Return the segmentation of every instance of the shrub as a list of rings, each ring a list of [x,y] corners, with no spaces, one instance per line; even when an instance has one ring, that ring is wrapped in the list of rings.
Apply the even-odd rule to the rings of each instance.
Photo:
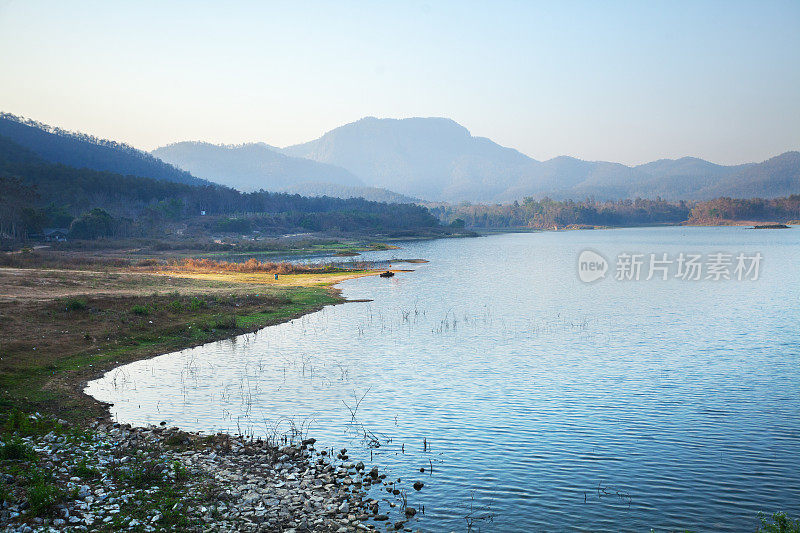
[[[73,220],[69,229],[69,236],[74,239],[95,239],[103,237],[108,237],[119,236],[123,231],[124,224],[122,220],[114,218],[107,212],[99,208],[95,208],[90,211]]]
[[[450,223],[450,227],[452,228],[459,229],[464,229],[466,224],[464,220],[460,218],[456,218]]]
[[[34,481],[28,490],[28,497],[31,513],[35,516],[39,516],[51,514],[58,503],[64,499],[65,495],[59,488],[45,480],[40,478]]]
[[[201,309],[206,307],[206,302],[200,298],[194,297],[190,300],[189,307],[190,311],[197,311]]]
[[[43,435],[50,432],[63,433],[64,427],[61,423],[49,418],[31,417],[14,408],[3,422],[2,429],[10,433],[15,433],[19,436]],[[54,370],[57,368],[52,365],[46,365],[47,370]]]
[[[180,432],[172,434],[164,440],[164,443],[169,446],[182,446],[188,444],[189,440],[185,434]]]
[[[252,230],[252,223],[249,219],[241,218],[219,218],[215,224],[215,228],[217,231],[229,233],[250,233]]]
[[[179,300],[174,300],[169,304],[169,308],[173,313],[178,313],[182,312],[183,308],[183,303]]]
[[[781,512],[773,513],[771,517],[771,523],[763,512],[759,512],[758,517],[760,521],[760,525],[757,531],[759,533],[800,533],[800,520],[794,520],[788,517],[785,513]]]
[[[67,298],[64,303],[66,311],[81,311],[87,309],[87,302],[85,299],[75,298]]]
[[[285,262],[280,263],[270,262],[264,262],[251,258],[244,262],[235,262],[219,261],[203,258],[187,258],[180,262],[176,261],[169,263],[170,268],[183,271],[203,271],[249,273],[276,273],[280,274],[299,273],[311,273],[320,272],[325,270],[325,265],[302,265]]]
[[[131,467],[131,470],[124,475],[133,485],[139,488],[145,488],[150,486],[163,480],[163,471],[164,467],[159,463],[153,460],[148,459],[146,460],[136,460]]]
[[[36,454],[32,448],[20,440],[14,440],[1,446],[0,447],[0,460],[10,460],[31,461],[36,458]]]
[[[79,477],[83,479],[96,479],[102,476],[98,470],[88,466],[84,458],[79,464],[72,468],[72,475]]]
[[[212,318],[210,325],[211,329],[235,329],[237,326],[236,317],[233,315],[219,315]]]
[[[148,306],[142,305],[134,305],[131,310],[133,314],[141,316],[146,316],[150,314],[150,310]]]
[[[178,461],[173,462],[173,468],[176,481],[185,481],[189,479],[189,475],[188,471],[184,465]]]

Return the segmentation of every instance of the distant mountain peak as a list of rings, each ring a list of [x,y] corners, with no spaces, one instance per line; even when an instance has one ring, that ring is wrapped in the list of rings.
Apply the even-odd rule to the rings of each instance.
[[[484,199],[502,191],[512,174],[524,173],[520,168],[538,163],[516,150],[503,147],[485,138],[473,137],[468,129],[449,118],[440,117],[384,118],[366,117],[355,122],[333,129],[314,141],[285,148],[284,153],[346,168],[371,186],[392,190],[402,194],[431,200],[456,199]]]
[[[340,186],[359,187],[364,185],[361,180],[348,171],[342,168],[284,154],[280,150],[265,143],[248,143],[236,145],[223,145],[204,142],[178,142],[158,148],[151,153],[161,159],[209,180],[236,188],[243,191],[253,191],[261,189],[273,191],[283,191],[303,183],[316,183],[323,182]]]
[[[357,131],[368,135],[380,131],[390,131],[399,134],[410,134],[433,130],[443,133],[465,137],[471,137],[469,130],[452,119],[444,117],[421,117],[395,118],[380,118],[372,116],[368,116],[335,128],[324,134],[323,137],[345,131]]]
[[[484,137],[473,137],[467,128],[446,117],[418,117],[399,119],[366,117],[331,130],[316,140],[282,149],[284,153],[346,168],[370,186],[386,188],[407,195],[433,201],[510,201],[527,196],[563,198],[581,198],[594,195],[597,199],[642,198],[698,199],[708,197],[708,190],[723,190],[741,178],[736,178],[751,165],[722,166],[691,156],[674,159],[663,159],[632,167],[617,163],[601,161],[589,161],[562,155],[541,163],[515,150],[501,146]],[[792,156],[764,163],[775,172],[793,164]],[[792,178],[782,179],[775,190],[786,191]],[[764,195],[773,196],[769,189],[764,189]]]

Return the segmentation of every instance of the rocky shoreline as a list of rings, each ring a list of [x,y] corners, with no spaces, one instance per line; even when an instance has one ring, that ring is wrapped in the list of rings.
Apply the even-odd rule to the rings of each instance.
[[[4,503],[0,512],[0,526],[6,531],[217,531],[288,532],[410,531],[417,510],[388,500],[379,501],[368,496],[369,487],[383,484],[389,494],[397,494],[393,484],[376,468],[366,471],[363,463],[350,463],[344,449],[333,458],[327,450],[316,451],[314,438],[281,446],[260,440],[222,434],[206,436],[173,428],[156,427],[140,428],[103,421],[94,422],[89,429],[73,428],[64,423],[31,419],[27,431],[5,432],[0,448],[3,470]],[[387,512],[389,507],[397,507],[402,519],[391,523]]]

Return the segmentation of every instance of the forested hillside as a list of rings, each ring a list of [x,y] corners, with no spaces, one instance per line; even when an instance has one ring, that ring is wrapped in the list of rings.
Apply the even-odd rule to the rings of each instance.
[[[267,232],[312,231],[345,232],[393,232],[438,227],[438,221],[423,207],[407,204],[388,204],[356,199],[343,199],[324,197],[309,198],[296,195],[262,192],[244,193],[225,187],[213,185],[190,185],[50,163],[8,139],[0,136],[0,232],[7,239],[19,239],[48,227],[83,226],[95,222],[99,230],[80,233],[82,237],[142,235],[162,235],[165,229],[177,223],[188,224],[197,231],[246,234],[256,230]]]
[[[87,168],[127,175],[139,176],[174,182],[199,185],[208,183],[149,154],[127,145],[83,134],[66,131],[7,113],[0,113],[0,134],[35,153],[46,161],[63,164],[79,168]]]

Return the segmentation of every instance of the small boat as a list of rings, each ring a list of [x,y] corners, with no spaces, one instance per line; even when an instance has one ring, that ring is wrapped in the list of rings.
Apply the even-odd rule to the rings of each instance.
[[[385,271],[380,274],[380,277],[387,278],[393,277],[395,275],[394,272],[389,271]]]

